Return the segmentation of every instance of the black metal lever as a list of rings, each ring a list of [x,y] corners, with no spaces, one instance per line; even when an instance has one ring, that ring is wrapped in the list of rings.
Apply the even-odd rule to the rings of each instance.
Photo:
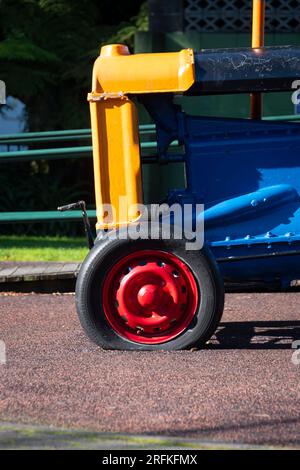
[[[88,244],[89,249],[93,248],[94,244],[94,238],[91,229],[89,220],[86,209],[86,205],[85,201],[82,200],[75,203],[70,204],[58,207],[57,210],[62,212],[70,210],[79,209],[81,209],[82,213],[83,220],[85,232]]]

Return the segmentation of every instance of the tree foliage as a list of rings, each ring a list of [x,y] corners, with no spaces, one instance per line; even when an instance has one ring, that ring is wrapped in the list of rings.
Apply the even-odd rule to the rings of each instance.
[[[89,125],[86,97],[90,87],[93,62],[98,54],[100,45],[111,42],[124,42],[132,47],[134,31],[147,29],[147,16],[145,7],[141,0],[113,2],[109,0],[3,0],[0,4],[0,78],[6,82],[7,94],[20,98],[27,106],[30,130],[60,129],[86,127]]]
[[[99,52],[99,47],[105,43],[120,42],[127,43],[132,49],[134,32],[147,29],[147,16],[145,6],[141,0],[125,1],[95,0],[0,0],[0,78],[6,82],[7,94],[20,99],[26,104],[28,119],[28,130],[35,131],[90,127],[89,110],[86,98],[90,89],[93,63]],[[59,205],[83,198],[91,208],[94,204],[93,173],[91,159],[69,160],[62,159],[53,161],[14,163],[1,167],[0,178],[0,211],[53,210]],[[26,233],[78,234],[82,232],[81,224],[53,223],[52,224],[16,225],[1,227],[2,232],[10,233],[18,231]]]

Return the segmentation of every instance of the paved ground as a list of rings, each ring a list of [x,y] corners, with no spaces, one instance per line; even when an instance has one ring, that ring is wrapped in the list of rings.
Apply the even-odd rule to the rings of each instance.
[[[103,351],[89,342],[83,333],[76,317],[73,295],[0,295],[0,340],[5,341],[7,352],[7,365],[0,365],[0,421],[47,424],[95,431],[168,436],[206,441],[300,447],[300,367],[292,363],[291,342],[300,338],[300,293],[284,294],[228,294],[226,300],[226,308],[222,323],[216,337],[206,349],[201,351],[142,353]]]

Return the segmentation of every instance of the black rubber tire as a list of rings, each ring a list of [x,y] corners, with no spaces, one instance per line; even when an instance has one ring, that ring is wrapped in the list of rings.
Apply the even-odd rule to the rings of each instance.
[[[200,347],[206,343],[214,333],[220,321],[224,306],[224,291],[223,282],[216,263],[209,250],[205,248],[200,251],[185,251],[185,240],[148,240],[112,239],[108,237],[96,243],[81,266],[76,285],[76,306],[80,322],[88,337],[98,345],[105,349],[132,350],[177,350],[195,347]],[[156,249],[171,252],[187,264],[194,274],[200,294],[200,300],[195,317],[185,331],[175,338],[167,342],[153,345],[136,343],[120,336],[115,332],[107,321],[101,303],[101,297],[102,285],[107,273],[116,261],[130,253],[146,249]]]

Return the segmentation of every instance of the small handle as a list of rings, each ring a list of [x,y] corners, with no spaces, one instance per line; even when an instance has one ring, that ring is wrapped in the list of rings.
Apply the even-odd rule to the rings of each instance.
[[[83,201],[78,201],[78,202],[62,206],[58,207],[57,210],[62,212],[75,209],[80,209],[85,210],[85,202]]]

